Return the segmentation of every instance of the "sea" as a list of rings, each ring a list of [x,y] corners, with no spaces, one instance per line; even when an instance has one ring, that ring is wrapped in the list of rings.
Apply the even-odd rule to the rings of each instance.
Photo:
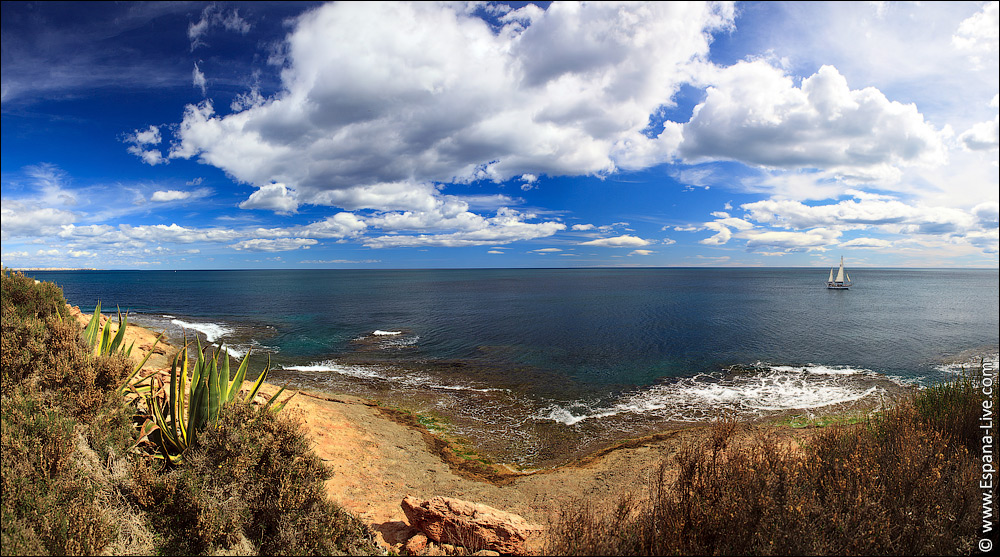
[[[953,379],[998,358],[998,270],[850,268],[854,286],[848,290],[827,290],[827,268],[596,268],[584,269],[76,271],[31,271],[24,274],[60,285],[68,301],[91,313],[99,300],[103,312],[127,311],[130,322],[164,333],[175,344],[197,338],[206,346],[222,347],[234,358],[249,356],[254,373],[270,365],[269,381],[321,392],[354,394],[436,419],[453,436],[486,456],[525,468],[552,466],[628,439],[667,428],[730,418],[764,421],[871,412],[927,386]]]

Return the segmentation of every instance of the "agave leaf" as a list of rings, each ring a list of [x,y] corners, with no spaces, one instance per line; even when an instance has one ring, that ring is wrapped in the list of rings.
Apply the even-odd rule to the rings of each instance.
[[[209,374],[207,380],[208,392],[208,405],[207,418],[209,423],[214,424],[217,420],[221,405],[220,376],[218,366],[218,360],[219,354],[218,351],[209,366]]]
[[[119,347],[122,346],[127,325],[127,312],[124,317],[123,317],[119,309],[118,314],[118,324],[119,322],[118,330],[108,348],[107,354],[115,353],[119,351]]]
[[[155,340],[149,351],[138,365],[134,367],[124,382],[119,388],[119,392],[124,392],[125,388],[129,385],[131,381],[139,372],[146,363],[153,353],[153,350],[165,332],[161,332]],[[132,346],[130,346],[125,354],[127,358],[132,351]]]
[[[252,387],[251,391],[245,399],[248,402],[252,401],[266,379],[266,377],[270,370],[270,356],[268,356],[268,361],[267,365],[261,373]]]
[[[236,375],[229,387],[228,402],[232,402],[242,387],[248,367],[251,349],[247,353],[244,357],[239,367]]]
[[[173,435],[167,425],[160,406],[152,397],[147,397],[147,403],[153,413],[154,420],[161,432],[160,439],[164,454],[170,454],[171,447],[175,453],[181,452],[185,447],[182,441]]]
[[[135,442],[135,443],[130,446],[129,450],[136,448],[141,443],[145,441],[149,441],[149,435],[160,429],[153,419],[147,418],[140,428],[139,433]]]
[[[101,340],[99,350],[99,355],[105,355],[109,354],[108,348],[110,344],[110,318],[105,324],[101,337]]]
[[[84,331],[84,338],[88,346],[92,349],[95,347],[97,341],[99,330],[101,304],[99,300],[95,307],[94,313],[90,319]]]
[[[191,402],[189,409],[189,416],[187,429],[189,437],[188,442],[189,445],[195,445],[198,433],[207,412],[207,398],[208,394],[207,385],[203,382],[198,384]]]
[[[219,382],[220,384],[220,406],[229,403],[229,394],[231,386],[230,360],[228,352],[228,349],[223,348],[223,352],[221,357]]]
[[[196,337],[197,343],[197,359],[194,367],[190,385],[189,400],[194,401],[194,391],[200,383],[204,366],[204,361],[205,361],[203,348],[200,343],[200,338]]]
[[[281,393],[284,392],[288,385],[287,384],[271,397],[265,405],[264,408],[276,413],[280,412],[285,406],[298,392],[293,392],[290,396],[280,403],[272,407],[272,405],[278,398]]]

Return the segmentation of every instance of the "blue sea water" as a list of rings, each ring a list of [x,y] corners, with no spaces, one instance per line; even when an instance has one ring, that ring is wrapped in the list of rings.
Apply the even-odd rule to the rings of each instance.
[[[208,271],[57,271],[26,273],[61,286],[68,301],[90,312],[99,299],[106,313],[116,305],[129,310],[136,323],[166,331],[175,339],[197,332],[208,342],[224,343],[239,355],[249,350],[270,356],[277,379],[310,388],[353,392],[450,416],[458,430],[514,460],[530,463],[552,460],[554,438],[576,438],[570,451],[672,422],[699,421],[727,413],[759,416],[782,411],[812,412],[838,405],[876,401],[906,385],[924,385],[953,378],[963,365],[974,366],[981,357],[996,359],[998,341],[998,272],[994,270],[851,269],[855,287],[846,291],[825,289],[826,269],[786,268],[742,269],[669,268],[659,269],[300,270]]]

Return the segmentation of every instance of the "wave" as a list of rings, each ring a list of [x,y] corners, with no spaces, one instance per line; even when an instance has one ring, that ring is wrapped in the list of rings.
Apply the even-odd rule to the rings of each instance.
[[[356,378],[389,380],[391,378],[385,374],[385,369],[380,366],[350,365],[340,364],[331,360],[306,365],[286,366],[282,366],[282,370],[316,373],[335,373]]]
[[[593,402],[579,401],[568,404],[551,404],[540,411],[534,418],[573,425],[584,421],[625,414],[642,414],[679,421],[702,421],[733,413],[745,416],[759,416],[767,413],[788,410],[809,410],[857,401],[885,393],[887,385],[895,382],[869,370],[838,366],[834,367],[810,364],[805,366],[761,366],[757,372],[730,375],[704,374],[626,394],[611,404],[601,405]]]
[[[946,373],[959,375],[966,373],[974,372],[981,369],[985,362],[992,362],[994,369],[998,364],[998,360],[1000,360],[1000,354],[995,352],[991,354],[976,354],[962,358],[958,361],[941,364],[934,366],[935,370]]]
[[[402,331],[393,331],[375,330],[372,334],[376,336],[389,336],[398,335],[402,334]]]
[[[171,323],[183,329],[191,329],[204,334],[207,342],[214,342],[223,337],[234,333],[235,329],[221,324],[213,323],[194,323],[188,322],[178,319],[171,319]]]
[[[246,343],[223,346],[230,356],[238,360],[242,359],[249,351],[269,353],[278,353],[280,349],[274,346],[261,345],[257,340],[253,339]]]
[[[430,375],[387,366],[366,364],[342,364],[330,359],[320,362],[304,365],[281,366],[283,370],[310,373],[332,373],[357,379],[385,381],[404,387],[419,389],[426,389],[452,391],[465,391],[485,393],[507,391],[507,389],[477,386],[461,383],[443,383],[438,379]]]

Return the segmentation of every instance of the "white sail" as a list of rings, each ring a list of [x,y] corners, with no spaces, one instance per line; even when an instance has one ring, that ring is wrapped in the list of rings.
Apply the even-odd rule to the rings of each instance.
[[[828,280],[828,282],[833,282],[833,276],[834,278],[833,272],[833,268],[831,268]]]
[[[849,276],[849,272],[848,274],[845,270],[846,282],[850,283],[851,281],[850,277]]]
[[[843,257],[842,257],[839,269],[836,277],[835,282],[840,283],[844,282],[844,272],[845,274],[843,263]]]

